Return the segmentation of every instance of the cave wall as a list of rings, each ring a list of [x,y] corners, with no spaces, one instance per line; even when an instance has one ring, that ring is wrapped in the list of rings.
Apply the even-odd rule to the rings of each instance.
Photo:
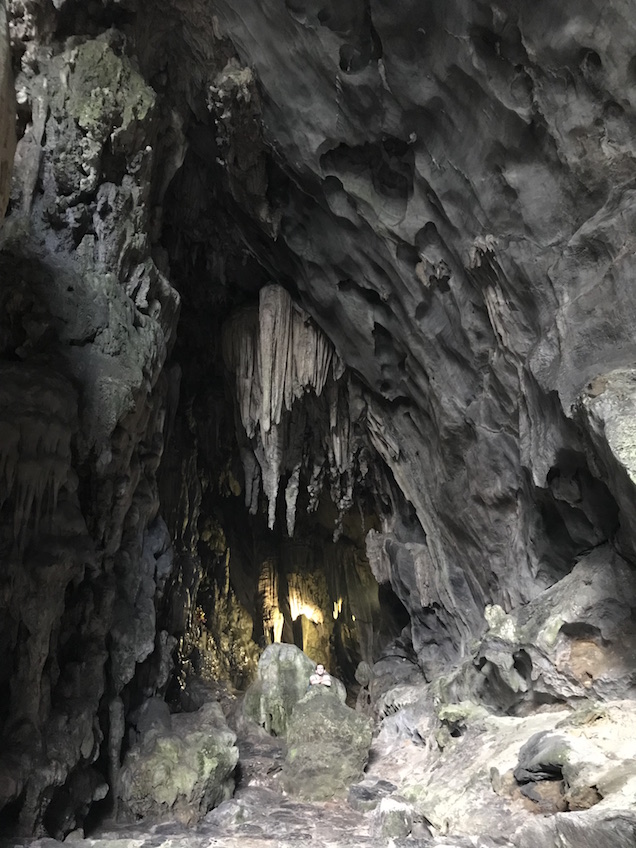
[[[156,474],[162,454],[171,378],[164,366],[175,332],[180,298],[151,257],[151,185],[163,179],[170,166],[152,155],[159,127],[157,97],[122,50],[121,35],[96,24],[94,37],[56,40],[56,27],[65,23],[51,4],[8,3],[18,104],[18,142],[9,211],[2,228],[1,276],[0,533],[2,552],[1,674],[2,702],[0,788],[4,827],[63,835],[116,785],[125,729],[124,714],[135,697],[166,690],[171,639],[157,628],[156,609],[171,562],[171,541],[160,517]],[[140,682],[131,683],[146,659],[153,669]],[[7,103],[3,76],[2,105]]]
[[[568,575],[582,556],[630,570],[634,560],[634,191],[635,26],[628,4],[433,2],[218,0],[131,0],[86,4],[76,0],[0,2],[0,211],[9,206],[0,234],[0,803],[7,828],[63,836],[97,807],[112,815],[131,716],[151,696],[178,698],[190,672],[206,670],[242,686],[253,668],[270,622],[258,599],[272,593],[262,569],[274,556],[278,576],[307,572],[302,593],[321,595],[327,616],[349,573],[369,562],[378,583],[392,588],[411,620],[401,637],[429,679],[463,657],[492,620],[492,604],[504,616]],[[346,602],[340,661],[350,675],[357,659],[372,660],[401,619],[381,616],[365,571]],[[287,639],[295,638],[288,590],[278,593]],[[14,104],[18,139],[9,194]],[[3,20],[8,12],[15,104]],[[261,393],[246,404],[238,376]],[[253,346],[247,359],[234,356],[240,340]],[[300,551],[310,538],[323,553]]]
[[[15,146],[15,96],[11,63],[11,57],[6,8],[3,4],[0,8],[0,221],[4,215],[8,199]]]
[[[233,556],[230,573],[224,523],[237,551],[246,541],[239,519],[248,520],[231,393],[221,353],[222,323],[271,279],[275,257],[264,263],[246,243],[247,236],[271,243],[274,213],[266,197],[266,158],[260,136],[259,100],[253,76],[235,60],[233,46],[216,34],[213,16],[170,4],[38,2],[11,0],[7,5],[13,74],[8,74],[8,42],[0,25],[2,191],[9,208],[0,233],[0,655],[0,832],[63,836],[75,828],[117,814],[121,766],[135,733],[140,706],[158,695],[177,709],[197,707],[184,688],[190,674],[207,672],[245,686],[266,641],[259,601],[259,572],[266,558]],[[358,658],[371,658],[379,622],[377,592],[359,534],[342,576],[336,547],[329,547],[333,587],[319,592],[323,622],[331,616],[349,571],[372,593],[344,609],[348,629],[341,655],[352,678]],[[336,662],[329,640],[335,624],[315,639],[311,622],[299,636]],[[287,582],[279,593],[290,641],[295,635]],[[317,558],[306,570],[306,584],[319,586],[324,559]],[[298,577],[297,556],[289,554],[279,573]],[[18,137],[10,196],[7,188],[14,126]],[[329,518],[328,539],[344,516],[342,508]],[[145,26],[150,13],[160,22],[155,29]],[[351,623],[352,609],[359,613],[358,629]],[[265,523],[253,537],[271,533]],[[363,625],[365,650],[359,653]]]
[[[507,609],[529,600],[569,570],[581,552],[613,538],[628,558],[633,558],[629,401],[633,356],[633,231],[634,23],[627,6],[592,2],[559,4],[405,3],[395,7],[355,0],[345,3],[219,1],[219,22],[261,84],[264,133],[290,179],[278,236],[292,253],[301,302],[331,338],[345,364],[363,377],[365,422],[374,445],[417,515],[423,531],[415,552],[394,533],[374,541],[379,573],[390,579],[412,614],[414,641],[422,662],[431,668],[464,648],[484,626],[483,609],[493,601]]]

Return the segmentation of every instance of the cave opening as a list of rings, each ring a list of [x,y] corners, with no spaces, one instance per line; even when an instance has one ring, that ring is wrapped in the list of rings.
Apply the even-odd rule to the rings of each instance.
[[[237,188],[210,155],[212,117],[207,123],[198,118],[191,123],[189,149],[166,191],[161,242],[163,260],[182,298],[180,320],[172,357],[179,382],[179,399],[159,471],[161,508],[173,540],[176,564],[159,616],[164,627],[176,635],[178,666],[169,690],[175,707],[188,674],[223,680],[240,691],[253,679],[260,651],[274,640],[295,644],[343,678],[355,697],[357,664],[374,662],[383,646],[406,627],[408,616],[387,580],[380,588],[368,564],[364,536],[381,525],[374,466],[382,461],[348,422],[348,377],[338,372],[337,355],[300,307],[291,255],[280,242],[268,241],[236,202]],[[263,156],[269,196],[280,196],[286,179],[270,154]],[[288,368],[296,368],[293,388],[285,383]],[[282,338],[272,350],[267,348],[267,338]],[[262,393],[273,399],[267,409]]]

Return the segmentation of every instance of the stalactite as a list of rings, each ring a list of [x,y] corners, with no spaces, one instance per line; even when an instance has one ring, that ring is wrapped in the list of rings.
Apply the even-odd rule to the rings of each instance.
[[[293,536],[297,504],[303,477],[307,488],[310,510],[316,508],[325,478],[329,479],[332,498],[342,513],[351,507],[355,475],[353,471],[355,450],[351,429],[348,388],[340,358],[327,338],[281,286],[271,285],[261,289],[258,308],[241,310],[229,321],[224,329],[223,348],[226,365],[233,374],[238,413],[250,446],[240,445],[245,473],[246,504],[252,513],[256,512],[260,487],[255,473],[257,462],[268,505],[268,525],[274,527],[280,482],[285,479],[286,520],[288,535]]]

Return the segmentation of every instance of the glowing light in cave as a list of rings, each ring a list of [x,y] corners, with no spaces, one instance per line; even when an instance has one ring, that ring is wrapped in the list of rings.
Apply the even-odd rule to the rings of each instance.
[[[290,609],[293,622],[301,615],[303,615],[315,624],[321,624],[325,621],[321,610],[309,602],[303,599],[296,590],[291,589],[289,596]]]
[[[282,634],[284,623],[284,616],[282,612],[277,608],[272,611],[273,635],[273,642],[281,642],[282,638]]]
[[[339,598],[337,602],[334,600],[333,609],[333,616],[334,620],[338,620],[337,619],[342,610],[343,600],[342,598]]]
[[[278,580],[274,563],[270,560],[266,560],[262,565],[259,580],[259,593],[262,599],[263,623],[266,638],[274,642],[281,642],[284,623],[284,616],[278,606]]]

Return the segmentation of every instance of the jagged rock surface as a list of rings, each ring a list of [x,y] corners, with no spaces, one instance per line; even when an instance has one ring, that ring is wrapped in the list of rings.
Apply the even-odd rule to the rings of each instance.
[[[387,5],[351,1],[343,5],[219,0],[219,22],[260,80],[265,138],[276,150],[290,181],[279,230],[292,256],[303,305],[330,337],[344,363],[364,378],[369,435],[419,518],[420,538],[409,538],[395,525],[387,575],[409,611],[420,660],[431,666],[439,643],[439,663],[464,650],[484,626],[484,607],[491,602],[508,609],[529,599],[570,569],[578,554],[619,533],[622,549],[630,551],[632,483],[617,480],[615,444],[573,409],[591,380],[593,393],[604,391],[605,376],[633,358],[633,201],[634,149],[633,18],[621,3],[597,25],[603,8],[594,0],[545,9],[517,2],[500,7],[467,2]],[[414,542],[420,545],[416,558],[400,546]],[[411,579],[404,579],[404,562],[411,559]]]
[[[633,698],[635,681],[633,664],[635,628],[632,612],[636,591],[635,571],[608,546],[601,546],[580,560],[568,575],[525,606],[507,616],[500,607],[490,607],[486,612],[489,625],[476,654],[450,679],[440,678],[446,699],[479,699],[492,709],[512,714],[525,714],[547,704],[567,704],[572,706],[587,700],[610,700],[618,698]]]
[[[2,229],[0,343],[2,382],[0,465],[0,536],[2,540],[1,652],[0,797],[5,826],[28,833],[47,831],[60,837],[82,823],[94,804],[112,804],[129,701],[166,691],[173,638],[157,624],[157,611],[172,563],[170,538],[160,517],[156,474],[163,450],[170,381],[163,369],[174,336],[180,298],[150,257],[152,150],[157,130],[157,96],[121,50],[121,38],[114,32],[51,46],[55,27],[62,24],[53,5],[14,1],[8,4],[14,58],[20,69],[16,79],[21,135],[16,154],[10,213]]]
[[[8,24],[5,3],[0,6],[0,224],[4,215],[9,197],[10,189],[12,168],[16,142],[15,133],[15,95],[11,65],[10,43],[8,33]]]
[[[246,504],[253,515],[258,509],[261,484],[268,502],[268,527],[274,528],[280,481],[285,478],[286,525],[289,536],[294,536],[296,509],[302,477],[307,488],[309,512],[317,508],[325,478],[330,481],[330,494],[341,515],[352,506],[354,484],[361,476],[358,454],[364,447],[363,441],[352,432],[350,389],[343,375],[342,364],[328,339],[280,286],[270,285],[260,290],[258,311],[247,309],[236,314],[224,329],[224,357],[234,380],[240,419],[248,440],[242,451],[245,480]]]

